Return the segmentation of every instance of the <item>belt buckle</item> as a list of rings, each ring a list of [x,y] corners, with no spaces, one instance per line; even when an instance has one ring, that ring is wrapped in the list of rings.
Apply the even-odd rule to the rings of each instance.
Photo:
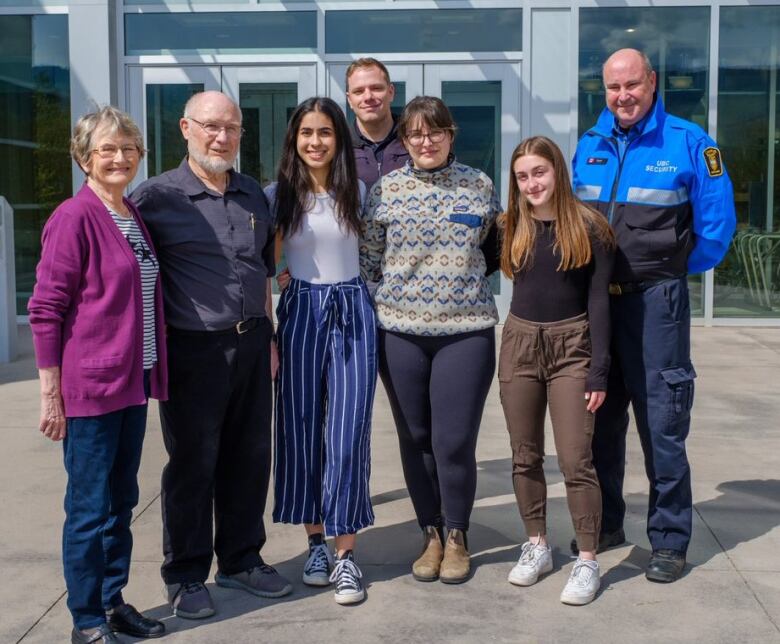
[[[237,322],[235,326],[235,331],[236,329],[237,334],[241,335],[249,330],[248,328],[244,328],[244,325],[248,324],[249,320],[242,320],[238,322]]]
[[[619,283],[610,283],[608,289],[609,294],[612,295],[622,295],[623,293],[621,286]]]

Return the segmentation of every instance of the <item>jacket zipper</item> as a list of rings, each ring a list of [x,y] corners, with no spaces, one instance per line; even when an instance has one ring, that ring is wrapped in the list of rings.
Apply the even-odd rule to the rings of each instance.
[[[613,144],[618,154],[619,163],[617,173],[613,182],[608,209],[607,216],[608,221],[611,225],[612,223],[616,198],[619,182],[622,171],[623,163],[628,151],[628,149],[632,143],[641,137],[638,136],[627,142],[622,155],[620,153],[620,148],[616,138],[614,137],[603,137]]]

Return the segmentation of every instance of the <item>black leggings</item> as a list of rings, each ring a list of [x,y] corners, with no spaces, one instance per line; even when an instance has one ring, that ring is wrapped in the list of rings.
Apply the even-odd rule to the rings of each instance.
[[[400,450],[406,484],[420,525],[446,525],[448,529],[467,530],[476,492],[476,443],[483,410],[495,369],[495,333],[492,327],[484,330],[447,336],[419,336],[380,330],[380,374],[388,395],[399,438]]]

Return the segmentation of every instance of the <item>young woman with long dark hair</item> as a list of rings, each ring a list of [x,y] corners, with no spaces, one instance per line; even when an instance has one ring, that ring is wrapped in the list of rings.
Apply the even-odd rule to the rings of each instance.
[[[546,534],[546,483],[543,469],[545,412],[549,406],[558,460],[565,482],[568,503],[580,553],[561,596],[562,603],[580,605],[592,601],[600,585],[599,567],[595,557],[601,520],[601,494],[591,455],[594,415],[606,397],[610,332],[608,286],[614,255],[614,238],[605,218],[578,200],[572,192],[566,163],[559,148],[549,138],[538,136],[523,140],[512,155],[508,209],[498,221],[503,228],[501,269],[514,283],[510,311],[502,335],[498,372],[502,404],[506,418],[513,455],[513,484],[528,538],[508,580],[519,586],[533,585],[541,574],[552,571],[552,557]]]
[[[368,485],[370,469],[370,425],[377,370],[375,317],[369,293],[359,274],[359,235],[361,227],[361,193],[366,189],[358,182],[347,122],[340,108],[329,98],[312,97],[299,105],[291,117],[276,182],[266,191],[274,205],[278,237],[290,272],[277,308],[280,367],[277,381],[274,521],[304,525],[309,539],[309,556],[303,571],[303,583],[322,587],[334,582],[336,602],[343,604],[357,603],[365,597],[361,572],[352,557],[357,531],[374,523]],[[325,535],[335,536],[336,556],[335,562],[325,542]]]

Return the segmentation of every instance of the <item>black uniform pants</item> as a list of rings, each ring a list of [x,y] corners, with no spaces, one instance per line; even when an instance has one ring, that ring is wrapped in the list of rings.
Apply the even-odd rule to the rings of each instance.
[[[169,374],[169,400],[160,404],[163,438],[170,459],[162,473],[163,562],[162,575],[166,583],[204,582],[208,577],[214,551],[222,573],[233,574],[261,563],[259,552],[266,539],[263,518],[269,482],[271,454],[272,383],[270,373],[270,342],[273,327],[267,318],[262,318],[255,328],[242,334],[234,332],[186,332],[169,329],[168,344]]]

